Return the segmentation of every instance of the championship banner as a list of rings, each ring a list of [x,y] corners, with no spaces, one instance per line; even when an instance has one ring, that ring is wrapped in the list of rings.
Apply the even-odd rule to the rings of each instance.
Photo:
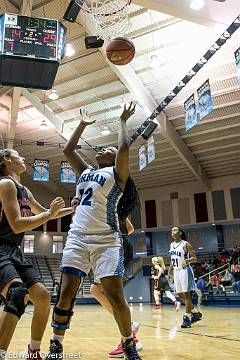
[[[145,168],[147,164],[147,160],[146,153],[145,145],[144,145],[140,147],[139,150],[139,169],[140,171],[144,169]]]
[[[152,135],[148,140],[148,164],[155,160],[155,149],[154,138]]]
[[[69,183],[76,184],[77,179],[74,171],[70,165],[68,161],[61,161],[61,167],[60,178],[60,182],[65,183]]]
[[[197,90],[198,96],[198,105],[200,114],[200,120],[206,116],[213,111],[213,105],[211,92],[209,80],[208,80],[204,82],[204,84]]]
[[[35,159],[34,162],[34,167],[33,180],[38,181],[49,181],[49,160],[43,160]]]
[[[236,49],[235,56],[237,70],[237,74],[239,86],[240,86],[240,47],[237,51]]]
[[[198,121],[198,116],[196,106],[194,94],[193,94],[186,100],[184,104],[185,112],[185,126],[186,132],[194,126],[197,125]]]

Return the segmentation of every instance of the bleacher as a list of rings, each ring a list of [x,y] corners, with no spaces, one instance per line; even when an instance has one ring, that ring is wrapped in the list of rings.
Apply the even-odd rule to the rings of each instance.
[[[202,304],[206,306],[216,306],[223,307],[221,306],[230,307],[239,307],[240,305],[240,293],[234,293],[231,286],[225,287],[225,291],[217,289],[218,288],[213,288],[213,290],[208,291],[204,293],[203,292],[203,297]]]
[[[61,273],[59,270],[59,265],[61,260],[61,256],[57,255],[55,257],[51,257],[31,255],[25,255],[26,259],[32,263],[35,269],[39,274],[46,287],[52,296],[52,302],[56,301],[56,291],[54,288],[54,282],[56,281],[60,283]],[[207,306],[240,306],[240,294],[234,294],[231,286],[226,286],[225,291],[216,287],[203,293],[203,304]],[[84,303],[97,303],[90,293],[90,289],[93,278],[91,272],[90,275],[85,278],[83,286],[79,291],[76,302],[77,304]],[[131,272],[133,276],[129,278],[126,282],[127,283],[133,279],[143,268],[150,268],[152,263],[151,260],[152,256],[146,256],[148,257],[135,258],[131,263]],[[198,253],[198,261],[202,262],[207,261],[211,261],[216,253],[202,253],[200,257]],[[166,265],[168,266],[170,262],[170,257],[164,257]],[[151,276],[146,271],[145,270],[145,275]],[[165,302],[169,302],[167,298]]]
[[[57,256],[55,257],[51,257],[31,255],[25,255],[25,258],[33,264],[33,266],[40,276],[42,281],[52,296],[52,301],[56,295],[56,292],[54,292],[54,280],[60,283],[61,273],[59,270],[59,266],[61,258]],[[83,287],[81,288],[77,297],[91,297],[90,291],[91,283],[91,275],[86,277],[83,284]]]

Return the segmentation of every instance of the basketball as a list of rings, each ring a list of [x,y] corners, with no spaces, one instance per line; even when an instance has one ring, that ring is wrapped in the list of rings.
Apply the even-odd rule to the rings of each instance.
[[[135,47],[133,43],[130,39],[123,37],[118,37],[111,40],[106,49],[106,55],[110,62],[116,65],[125,65],[131,62],[131,61],[134,57],[135,53]]]

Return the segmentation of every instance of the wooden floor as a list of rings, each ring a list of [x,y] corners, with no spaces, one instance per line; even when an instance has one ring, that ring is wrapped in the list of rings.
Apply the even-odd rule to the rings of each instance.
[[[177,316],[173,306],[164,305],[161,314],[153,314],[149,305],[135,305],[131,307],[133,320],[139,322],[141,325],[138,336],[144,346],[144,350],[141,353],[143,360],[173,360],[177,359],[188,360],[196,359],[197,360],[228,359],[233,360],[240,359],[240,309],[224,308],[202,308],[204,319],[195,324],[189,329],[181,329],[180,325],[182,320],[183,308]],[[79,305],[75,307],[75,311],[70,330],[68,330],[64,343],[65,354],[79,354],[79,358],[90,360],[98,360],[107,359],[107,352],[112,350],[119,342],[119,333],[112,318],[100,306],[94,305]],[[22,318],[19,323],[10,346],[9,352],[21,352],[25,351],[30,334],[30,328],[32,308],[28,307],[27,312]],[[49,326],[45,334],[42,349],[43,352],[48,350],[51,328],[49,321]],[[67,358],[74,358],[70,356]]]

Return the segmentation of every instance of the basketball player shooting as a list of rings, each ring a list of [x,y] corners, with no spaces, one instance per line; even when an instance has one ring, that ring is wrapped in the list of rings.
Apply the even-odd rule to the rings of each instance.
[[[171,261],[169,269],[169,276],[171,277],[173,272],[173,274],[176,291],[180,297],[184,300],[186,308],[186,313],[183,317],[183,322],[181,326],[183,328],[189,328],[193,322],[201,320],[202,314],[193,306],[191,295],[191,291],[195,291],[196,285],[194,280],[194,276],[192,268],[190,264],[197,261],[196,256],[194,252],[190,243],[186,241],[186,235],[184,231],[178,227],[173,227],[171,230],[171,235],[174,240],[175,241],[171,243],[170,248]]]
[[[99,167],[95,170],[87,164],[76,150],[77,144],[85,128],[94,122],[85,113],[80,111],[81,119],[79,124],[66,144],[64,149],[64,153],[79,178],[76,190],[76,196],[80,198],[80,202],[74,214],[63,253],[61,266],[62,276],[56,305],[54,309],[52,325],[53,329],[53,334],[50,344],[50,351],[47,358],[54,359],[62,358],[63,350],[62,344],[65,332],[69,325],[77,292],[88,272],[92,267],[95,283],[101,282],[104,293],[112,307],[114,316],[122,336],[122,343],[125,359],[132,360],[141,360],[136,350],[136,345],[132,338],[131,319],[130,311],[123,294],[123,275],[124,271],[122,242],[117,219],[117,204],[124,190],[129,174],[129,145],[128,132],[126,122],[135,111],[135,106],[131,103],[128,108],[124,107],[124,111],[120,117],[119,126],[118,149],[110,147],[98,151],[96,158]]]

